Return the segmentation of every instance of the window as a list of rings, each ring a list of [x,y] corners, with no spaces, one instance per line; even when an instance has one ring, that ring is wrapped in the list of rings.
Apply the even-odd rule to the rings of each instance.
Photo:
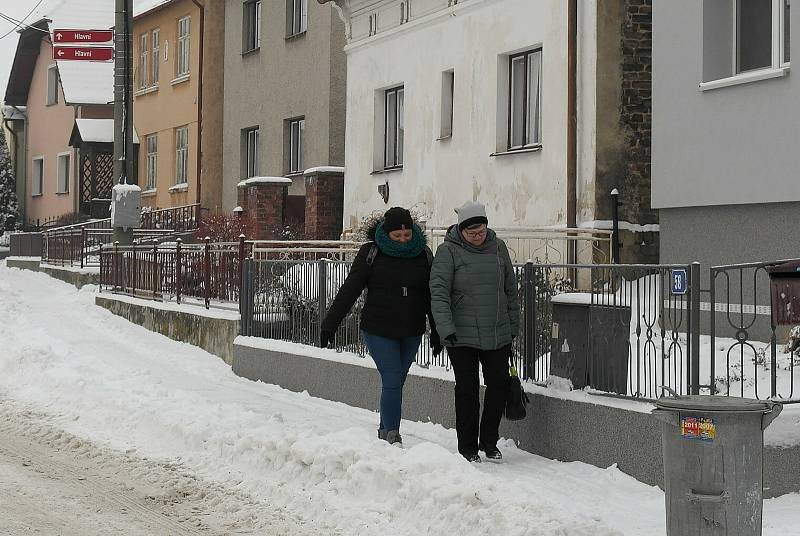
[[[245,172],[246,178],[250,178],[258,176],[259,172],[259,143],[260,131],[258,127],[243,130],[244,162]]]
[[[288,133],[286,149],[288,171],[287,169],[287,174],[293,174],[304,172],[303,163],[303,151],[305,122],[304,118],[297,118],[288,121]]]
[[[246,0],[243,5],[243,53],[249,52],[259,48],[261,43],[261,0]]]
[[[450,70],[442,73],[441,107],[440,130],[439,139],[444,139],[452,136],[453,108],[454,78],[454,71]]]
[[[148,87],[148,79],[149,65],[148,61],[149,55],[148,34],[145,33],[140,35],[140,52],[139,75],[139,87],[143,89]]]
[[[402,0],[400,6],[400,23],[401,25],[409,21],[410,4],[410,0]]]
[[[47,75],[47,96],[46,105],[53,105],[58,103],[58,87],[59,79],[58,70],[56,65],[53,65],[48,68]]]
[[[57,193],[61,194],[68,193],[69,189],[70,165],[70,153],[62,153],[57,156]]]
[[[32,175],[32,185],[31,192],[33,196],[39,196],[43,194],[43,183],[44,161],[44,157],[33,158]]]
[[[541,74],[542,50],[538,49],[509,56],[508,142],[507,147],[510,151],[541,144]]]
[[[158,158],[157,145],[157,134],[146,136],[146,165],[147,181],[146,190],[154,190],[157,186],[157,162]]]
[[[186,16],[178,20],[178,39],[177,62],[177,76],[179,77],[188,75],[190,67],[190,17]]]
[[[160,52],[160,29],[156,29],[152,31],[152,58],[151,85],[157,86],[159,81]]]
[[[404,126],[403,122],[404,100],[404,89],[402,86],[387,90],[385,91],[384,125],[384,169],[398,167],[402,166],[403,161]]]
[[[790,0],[704,0],[703,9],[703,82],[718,80],[765,69],[777,70],[789,64],[790,56]]]
[[[369,36],[376,35],[378,28],[378,13],[371,13],[369,16]]]
[[[307,28],[307,0],[287,0],[287,36],[290,37],[306,32]]]
[[[176,179],[175,183],[178,185],[188,183],[188,127],[180,127],[175,130],[176,150]]]

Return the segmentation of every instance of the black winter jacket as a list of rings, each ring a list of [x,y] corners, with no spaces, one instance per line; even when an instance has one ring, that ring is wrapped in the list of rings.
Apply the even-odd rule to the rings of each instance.
[[[371,334],[391,338],[399,338],[421,335],[426,331],[426,315],[430,321],[432,333],[431,345],[439,343],[431,313],[429,281],[430,269],[428,253],[424,251],[412,260],[389,256],[379,251],[370,265],[368,261],[369,252],[376,243],[370,242],[361,247],[344,282],[321,325],[323,331],[335,332],[342,321],[366,287],[367,293],[361,316],[360,328]]]

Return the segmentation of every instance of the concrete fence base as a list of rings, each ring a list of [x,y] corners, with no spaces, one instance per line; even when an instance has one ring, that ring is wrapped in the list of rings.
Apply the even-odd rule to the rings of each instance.
[[[580,461],[604,468],[617,464],[620,470],[649,485],[663,486],[663,470],[660,422],[648,414],[653,405],[631,401],[617,404],[600,396],[589,395],[590,401],[567,400],[541,393],[531,393],[527,419],[515,422],[503,421],[500,430],[502,436],[516,440],[521,448],[531,453],[562,461]],[[266,349],[247,344],[247,338],[239,338],[234,344],[232,366],[236,374],[249,379],[277,385],[295,392],[306,391],[313,396],[375,411],[378,407],[380,381],[377,371],[373,368],[308,356]],[[454,400],[454,385],[453,381],[415,375],[413,367],[404,387],[403,415],[407,420],[438,423],[448,428],[455,428]],[[764,461],[764,495],[769,498],[800,490],[800,447],[782,448],[766,447]]]
[[[6,259],[6,263],[8,267],[24,269],[41,272],[72,285],[79,289],[86,285],[99,285],[99,270],[83,269],[42,264],[40,258],[36,257],[11,257]]]
[[[158,307],[157,302],[149,303],[143,300],[133,303],[129,300],[122,300],[112,295],[99,295],[94,298],[96,304],[134,323],[175,340],[192,344],[222,358],[228,364],[232,364],[233,342],[239,332],[239,320],[230,318],[213,318],[202,314],[203,310],[196,313],[163,309]]]

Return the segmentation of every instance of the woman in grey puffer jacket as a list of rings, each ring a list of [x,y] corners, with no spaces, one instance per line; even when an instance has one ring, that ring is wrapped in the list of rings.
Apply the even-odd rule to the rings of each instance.
[[[488,460],[499,461],[503,458],[496,445],[499,438],[499,425],[505,405],[511,344],[519,329],[519,310],[517,281],[506,245],[489,228],[484,206],[480,203],[468,202],[456,210],[460,223],[450,228],[443,243],[438,247],[431,271],[431,307],[439,335],[447,347],[456,380],[455,393],[456,421],[459,453],[472,462],[481,461],[478,451],[483,449]],[[486,388],[483,412],[479,422],[479,362],[482,367]]]

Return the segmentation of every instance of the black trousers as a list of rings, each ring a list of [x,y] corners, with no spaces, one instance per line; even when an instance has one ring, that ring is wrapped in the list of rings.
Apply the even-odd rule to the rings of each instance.
[[[498,349],[486,351],[468,347],[458,346],[448,348],[448,353],[454,372],[456,384],[455,389],[456,426],[458,441],[458,452],[467,457],[476,454],[480,443],[485,448],[495,447],[499,437],[499,426],[505,406],[509,374],[509,365],[510,345]],[[479,362],[482,368],[484,380],[486,386],[483,411],[479,421],[480,406],[479,397]]]

